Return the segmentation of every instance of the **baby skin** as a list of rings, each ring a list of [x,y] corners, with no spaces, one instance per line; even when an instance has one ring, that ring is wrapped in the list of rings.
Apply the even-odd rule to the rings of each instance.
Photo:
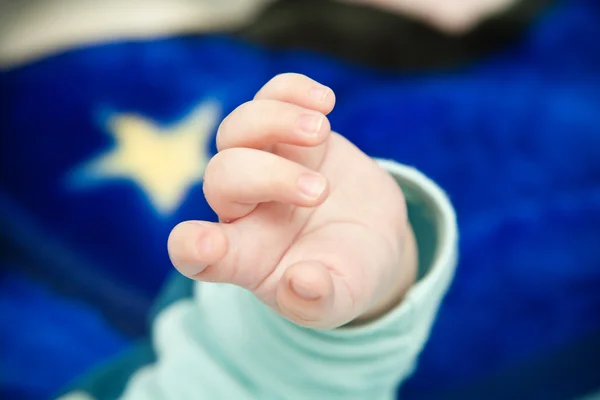
[[[322,329],[333,329],[347,325],[358,325],[373,321],[398,305],[416,280],[417,254],[415,241],[408,219],[404,197],[396,181],[373,160],[342,136],[332,131],[327,116],[334,108],[335,96],[332,90],[303,75],[283,74],[273,78],[248,102],[241,105],[225,118],[219,127],[216,139],[218,152],[206,167],[203,190],[207,201],[219,218],[219,222],[187,221],[176,226],[170,234],[168,248],[171,260],[180,273],[196,281],[233,284],[248,290],[272,310],[302,327]]]
[[[388,160],[373,160],[343,137],[331,130],[327,115],[334,109],[335,97],[332,90],[301,74],[281,74],[272,79],[248,102],[238,107],[221,122],[216,139],[218,151],[206,167],[203,190],[208,203],[218,216],[219,222],[185,221],[173,228],[168,241],[168,253],[177,270],[194,281],[191,295],[187,291],[157,314],[152,323],[152,350],[136,347],[133,358],[126,354],[103,373],[90,377],[81,392],[96,400],[119,398],[128,400],[175,399],[394,399],[399,385],[412,374],[429,333],[441,301],[450,284],[456,263],[457,231],[453,209],[442,189],[416,169]]]

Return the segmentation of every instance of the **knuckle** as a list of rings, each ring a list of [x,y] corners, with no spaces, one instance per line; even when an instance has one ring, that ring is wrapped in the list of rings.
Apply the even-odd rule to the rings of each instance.
[[[251,100],[245,102],[241,104],[233,111],[231,115],[238,114],[239,114],[243,115],[247,113],[249,109],[253,108],[252,107],[256,102],[255,100]]]
[[[257,117],[267,113],[268,115],[269,102],[262,100],[252,100],[241,104],[232,111],[221,123],[217,131],[216,138],[216,145],[219,152],[235,146],[235,142],[239,139],[240,132],[254,129],[257,124]]]
[[[239,119],[244,117],[248,113],[248,109],[251,108],[251,104],[255,101],[248,101],[243,103],[238,106],[228,115],[224,118],[219,127],[219,133],[226,133],[232,123]]]
[[[226,150],[218,153],[210,159],[206,166],[203,179],[203,192],[207,200],[211,199],[215,189],[215,182],[219,181],[218,177],[219,171],[223,162],[224,154],[228,151]]]
[[[205,168],[204,177],[204,182],[208,184],[212,184],[216,179],[220,173],[228,159],[231,155],[233,149],[226,149],[214,155],[208,162]]]
[[[225,129],[225,127],[226,119],[224,119],[220,124],[217,130],[215,141],[217,149],[217,151],[221,151],[224,147],[226,144],[223,133]]]
[[[285,96],[296,83],[301,79],[302,75],[295,73],[283,73],[275,76],[266,84],[264,89],[268,93],[270,97],[280,98]]]
[[[270,80],[268,84],[271,85],[277,86],[278,85],[285,85],[289,82],[297,79],[303,75],[296,73],[287,72],[289,73],[281,73],[276,75]]]
[[[203,180],[203,192],[210,205],[217,199],[228,195],[234,188],[226,183],[231,180],[228,176],[228,169],[227,165],[233,160],[241,158],[240,151],[242,149],[234,148],[230,148],[219,152],[210,159],[205,169]]]

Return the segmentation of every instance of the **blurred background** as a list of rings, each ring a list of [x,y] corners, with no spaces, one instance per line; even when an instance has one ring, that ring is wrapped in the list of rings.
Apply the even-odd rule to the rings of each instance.
[[[456,208],[461,232],[459,269],[413,377],[398,390],[403,399],[578,399],[600,394],[600,5],[596,0],[391,0],[222,0],[105,0],[25,0],[0,2],[0,399],[44,399],[77,377],[148,336],[158,293],[172,271],[165,248],[169,229],[184,219],[215,219],[202,196],[201,175],[189,173],[189,164],[200,170],[215,151],[214,138],[219,121],[278,72],[305,73],[335,90],[339,102],[331,117],[332,126],[372,157],[390,158],[419,168],[445,188]],[[163,145],[182,149],[180,160],[168,157],[156,140],[168,137]]]

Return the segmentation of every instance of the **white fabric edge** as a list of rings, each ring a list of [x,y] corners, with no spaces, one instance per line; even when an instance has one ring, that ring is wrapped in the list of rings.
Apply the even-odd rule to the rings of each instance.
[[[128,40],[161,38],[184,33],[201,33],[233,28],[244,24],[273,0],[221,0],[217,1],[197,0],[104,0],[100,2],[80,0],[56,0],[50,1],[24,0],[16,3],[0,3],[0,69],[11,69],[65,51],[84,46],[104,44],[122,40]]]

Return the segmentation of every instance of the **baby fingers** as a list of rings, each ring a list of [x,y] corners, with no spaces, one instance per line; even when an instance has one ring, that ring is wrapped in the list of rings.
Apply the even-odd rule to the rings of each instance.
[[[274,201],[299,206],[309,207],[321,204],[327,196],[328,186],[326,179],[320,174],[294,162],[270,153],[252,149],[242,148],[232,148],[219,153],[212,159],[207,167],[204,180],[204,194],[209,204],[222,220],[227,221],[238,219],[252,212],[259,203],[270,202]]]
[[[260,149],[264,149],[277,144],[288,144],[300,146],[315,146],[321,144],[327,139],[331,128],[328,120],[324,114],[295,105],[274,100],[255,100],[241,105],[226,117],[219,128],[216,139],[218,151],[222,151],[230,148],[241,147]]]
[[[256,95],[254,100],[276,100],[292,104],[326,114],[331,112],[335,104],[335,96],[332,90],[325,86],[302,74],[288,73],[284,73],[276,76],[266,83]]]

